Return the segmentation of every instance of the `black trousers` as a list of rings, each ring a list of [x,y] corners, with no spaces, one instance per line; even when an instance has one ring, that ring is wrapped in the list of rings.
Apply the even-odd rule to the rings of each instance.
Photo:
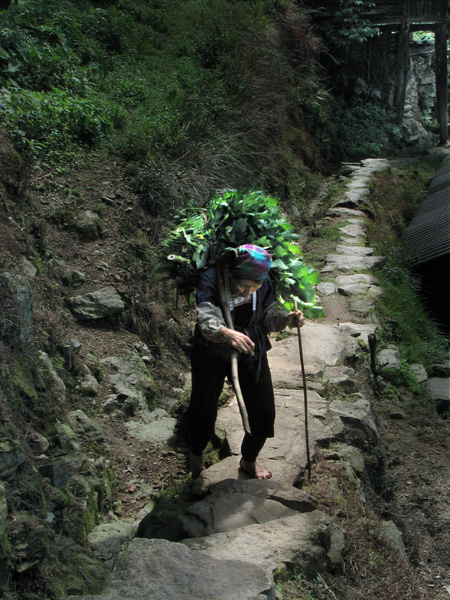
[[[227,377],[231,381],[231,364],[213,356],[209,350],[201,346],[197,346],[193,348],[191,360],[192,388],[190,403],[186,414],[191,453],[200,456],[213,435],[218,408],[218,401]],[[271,375],[266,354],[264,354],[261,361],[259,377],[256,382],[255,369],[244,360],[238,363],[239,382],[247,411],[252,435],[245,434],[242,444],[241,451],[244,460],[251,462],[255,461],[267,438],[274,436],[275,406]]]

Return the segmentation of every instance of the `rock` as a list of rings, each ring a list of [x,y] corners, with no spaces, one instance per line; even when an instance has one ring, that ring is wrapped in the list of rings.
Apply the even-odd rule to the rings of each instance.
[[[283,505],[295,511],[302,512],[310,512],[317,508],[317,501],[308,494],[293,486],[288,485],[272,479],[266,480],[247,479],[245,480],[227,479],[220,482],[210,489],[213,494],[222,492],[233,493],[238,490],[244,493],[277,501]]]
[[[48,449],[49,445],[47,438],[40,434],[36,432],[31,432],[26,439],[28,445],[33,454],[33,455],[37,456],[43,454]]]
[[[99,383],[95,377],[91,373],[87,373],[79,382],[77,386],[77,390],[82,394],[86,396],[96,396],[98,392]]]
[[[66,392],[66,388],[64,383],[58,374],[50,358],[46,353],[42,351],[38,351],[37,355],[47,380],[50,379],[51,385],[55,396],[60,398],[61,402],[65,400]]]
[[[112,567],[116,559],[124,544],[132,539],[136,533],[137,529],[137,525],[123,522],[119,520],[109,523],[103,523],[95,527],[88,536],[87,539],[95,557]]]
[[[428,379],[428,375],[426,370],[424,366],[421,364],[412,364],[410,367],[418,383],[423,383]]]
[[[381,368],[396,369],[400,368],[400,353],[394,349],[389,348],[381,350],[378,354],[378,361]]]
[[[294,511],[275,501],[257,497],[247,494],[237,492],[229,494],[225,492],[215,496],[209,496],[193,505],[181,518],[184,530],[189,537],[201,537],[218,533],[231,531],[248,525],[264,523],[293,515]]]
[[[364,472],[364,458],[362,452],[356,447],[345,444],[337,444],[333,447],[335,447],[342,457],[351,467],[355,473],[359,476]]]
[[[351,336],[357,338],[361,338],[367,345],[369,335],[373,335],[377,329],[377,325],[371,324],[347,323],[340,323],[338,327],[344,331],[348,332]]]
[[[339,244],[341,245],[337,245],[335,250],[337,254],[351,255],[356,256],[369,256],[373,254],[374,250],[373,248],[364,246],[360,246],[350,245],[351,246]]]
[[[330,412],[340,418],[344,424],[348,425],[362,431],[369,442],[374,443],[378,441],[379,435],[372,409],[369,401],[359,394],[355,394],[347,400],[342,400],[336,399],[331,402],[330,407]]]
[[[34,297],[28,279],[21,275],[13,275],[7,272],[0,273],[0,293],[2,297],[2,322],[1,337],[8,346],[13,347],[20,342],[26,342],[30,336],[31,321],[33,313]]]
[[[439,414],[447,413],[450,409],[450,378],[438,378],[434,377],[429,379],[426,383],[426,387],[427,387],[432,398],[436,403]]]
[[[334,284],[330,282],[322,282],[324,283],[319,283],[316,288],[317,292],[321,295],[330,295],[335,293],[336,289]]]
[[[385,258],[381,256],[357,256],[337,254],[329,254],[326,258],[326,262],[328,266],[338,270],[369,270],[381,263]]]
[[[387,541],[399,555],[405,558],[407,556],[403,540],[402,534],[397,527],[393,521],[383,521],[381,524],[383,535]]]
[[[29,260],[24,257],[22,257],[20,262],[22,273],[27,279],[34,279],[38,271],[35,267]]]
[[[6,438],[2,438],[0,441],[0,480],[9,480],[15,473],[19,467],[19,466],[23,464],[25,460],[25,454],[18,441]]]
[[[360,313],[366,315],[371,312],[375,310],[375,304],[373,300],[369,299],[362,299],[358,300],[355,300],[351,302],[349,307],[352,312]]]
[[[336,283],[340,286],[344,286],[356,284],[365,284],[374,286],[379,285],[378,279],[368,274],[358,273],[347,275],[338,275],[336,278]]]
[[[40,563],[42,557],[47,555],[49,546],[52,540],[52,533],[50,527],[39,518],[31,513],[19,513],[9,527],[9,541],[11,549],[11,553],[15,555],[15,562],[14,567],[16,572],[23,573]]]
[[[87,442],[93,442],[102,443],[104,440],[104,435],[99,425],[80,410],[69,412],[66,418],[71,428],[78,438]]]
[[[167,442],[174,436],[174,431],[177,423],[176,419],[171,417],[164,409],[156,409],[146,415],[144,423],[140,421],[127,421],[126,426],[131,436],[141,441],[154,444],[158,443]]]
[[[344,285],[338,286],[338,293],[345,296],[360,295],[365,295],[371,297],[375,297],[379,296],[383,294],[383,289],[379,286],[372,285],[368,285],[363,283],[353,283],[355,284]]]
[[[364,225],[362,220],[358,223],[350,223],[341,227],[340,228],[341,232],[347,236],[351,238],[358,238],[366,236],[366,226]]]
[[[301,329],[302,345],[309,349],[305,357],[305,370],[317,376],[324,372],[324,367],[342,365],[347,357],[357,351],[357,343],[349,334],[338,327],[308,321]],[[268,355],[269,362],[272,373],[272,380],[275,387],[282,387],[281,383],[289,381],[289,387],[302,387],[303,383],[299,357],[298,338],[295,334],[283,340],[276,343]]]
[[[201,538],[187,539],[183,541],[189,548],[198,550],[212,558],[226,561],[237,556],[246,563],[261,567],[268,573],[272,574],[275,570],[284,571],[287,565],[300,571],[310,578],[316,577],[318,572],[325,571],[332,561],[335,565],[342,560],[342,555],[337,554],[332,540],[341,537],[342,532],[327,515],[317,510],[309,513],[296,513],[291,516],[267,522],[262,525],[249,525],[230,532],[220,533]],[[328,554],[333,546],[333,557]]]
[[[362,168],[360,172],[364,174],[368,176],[374,175],[373,174],[378,171],[382,171],[389,172],[391,169],[391,165],[387,159],[380,158],[378,159],[368,158],[361,161]]]
[[[236,558],[220,560],[210,557],[204,553],[189,549],[183,544],[160,540],[135,539],[130,544],[126,552],[121,554],[101,596],[72,596],[66,600],[137,600],[175,600],[210,600],[215,597],[224,600],[275,600],[275,585],[270,575],[258,565],[248,563]]]
[[[291,486],[272,480],[247,480],[225,479],[210,488],[211,494],[187,509],[181,519],[185,532],[191,537],[200,537],[217,533],[229,531],[255,523],[259,524],[293,515],[295,511],[310,512],[316,508],[318,502],[307,494]]]
[[[49,479],[51,485],[59,489],[63,490],[66,486],[70,477],[70,473],[66,463],[62,460],[55,460],[46,464],[42,464],[37,467],[39,472],[41,476]]]
[[[111,318],[120,315],[125,309],[125,304],[117,291],[111,287],[105,287],[95,292],[91,292],[87,294],[77,296],[69,298],[69,306],[76,317],[84,321],[93,321]]]
[[[352,394],[358,392],[358,388],[356,382],[352,378],[354,371],[348,367],[327,367],[324,374],[324,379],[329,381],[331,383],[339,386],[344,392],[348,394]]]
[[[131,417],[137,414],[143,417],[150,414],[156,393],[156,388],[151,374],[141,356],[137,352],[131,351],[121,357],[108,357],[100,361],[105,377],[111,385],[114,393],[103,406],[103,410],[109,414],[117,413],[121,416]]]
[[[75,226],[81,237],[87,241],[93,241],[97,240],[100,236],[101,229],[100,228],[100,216],[96,213],[92,211],[86,211],[80,216],[75,224]]]
[[[431,377],[450,377],[450,360],[447,361],[443,363],[431,365],[430,371]]]
[[[74,270],[71,275],[72,284],[75,286],[79,286],[83,284],[86,280],[86,276],[84,273]]]
[[[326,214],[333,217],[365,217],[365,213],[359,210],[345,207],[335,207],[330,209]]]

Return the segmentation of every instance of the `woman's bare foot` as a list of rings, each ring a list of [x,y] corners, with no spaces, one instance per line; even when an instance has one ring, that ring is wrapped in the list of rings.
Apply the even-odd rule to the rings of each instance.
[[[256,462],[252,462],[246,461],[241,457],[240,464],[240,468],[246,472],[250,476],[257,479],[269,479],[272,477],[272,473],[266,468]]]
[[[190,468],[193,479],[196,479],[206,467],[204,458],[203,454],[199,456],[195,455],[191,452],[190,455]]]

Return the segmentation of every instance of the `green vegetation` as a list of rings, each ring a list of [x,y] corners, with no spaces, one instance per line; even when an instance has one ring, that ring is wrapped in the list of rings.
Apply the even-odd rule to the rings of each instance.
[[[420,293],[418,280],[409,272],[407,261],[399,247],[393,248],[387,254],[385,264],[376,273],[385,294],[380,301],[380,311],[379,315],[383,328],[379,338],[383,345],[393,341],[397,345],[402,356],[409,364],[422,363],[427,368],[433,363],[445,361],[448,354],[448,342],[430,318]]]
[[[314,306],[314,284],[318,283],[318,273],[304,263],[301,250],[294,242],[298,236],[293,232],[293,228],[282,215],[276,199],[257,191],[242,191],[228,190],[210,199],[209,203],[204,209],[193,207],[182,212],[177,220],[175,228],[161,245],[161,259],[156,268],[157,272],[164,274],[174,282],[179,290],[189,297],[193,292],[199,272],[214,264],[227,247],[236,247],[242,244],[250,243],[270,249],[273,257],[272,270],[275,274],[280,303],[291,311],[296,300],[308,318],[321,315],[321,308]]]
[[[412,272],[406,255],[401,244],[401,237],[412,217],[426,194],[427,186],[440,166],[441,158],[429,157],[415,162],[403,170],[394,170],[390,173],[379,174],[374,180],[370,199],[375,209],[376,217],[369,231],[369,242],[376,247],[376,252],[385,256],[384,264],[374,273],[379,279],[384,292],[380,299],[378,316],[383,327],[377,336],[382,348],[393,342],[399,350],[405,365],[395,375],[395,383],[417,393],[417,386],[406,364],[422,363],[428,369],[431,364],[444,361],[448,356],[448,341],[430,317],[420,290],[420,281]]]
[[[338,98],[334,104],[334,111],[338,136],[346,156],[350,160],[358,160],[361,156],[370,157],[378,157],[388,154],[394,154],[401,146],[401,130],[395,123],[393,116],[388,113],[386,109],[376,104],[358,99],[350,103]]]
[[[364,0],[339,0],[339,6],[336,10],[332,21],[322,26],[321,31],[328,43],[337,48],[346,52],[357,43],[363,43],[379,34],[379,28],[373,25],[372,22],[364,17],[363,13],[368,9],[376,7],[375,2],[367,2]]]
[[[327,95],[320,87],[316,57],[318,45],[307,26],[306,14],[291,2],[251,1],[225,3],[218,0],[186,1],[134,0],[98,5],[86,0],[23,0],[0,13],[0,117],[7,132],[23,155],[47,168],[65,168],[85,151],[102,149],[137,165],[139,180],[156,187],[188,179],[191,169],[209,180],[197,193],[207,193],[215,186],[261,183],[283,190],[277,195],[302,198],[310,164],[320,164],[319,139],[327,139]],[[288,131],[290,142],[282,149],[276,147]]]

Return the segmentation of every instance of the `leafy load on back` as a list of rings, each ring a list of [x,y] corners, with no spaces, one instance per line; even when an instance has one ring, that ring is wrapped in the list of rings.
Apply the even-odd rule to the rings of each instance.
[[[270,197],[259,191],[226,190],[212,198],[205,208],[188,208],[181,212],[175,223],[175,227],[160,246],[160,258],[154,271],[167,277],[174,283],[179,292],[190,301],[195,289],[199,274],[215,263],[226,248],[250,243],[264,248],[271,253],[273,260],[271,272],[274,276],[280,305],[291,311],[296,300],[306,317],[311,318],[322,316],[322,309],[314,303],[314,285],[318,283],[318,273],[304,263],[302,253],[295,241],[299,237],[293,232],[293,228],[282,215],[276,198]]]

